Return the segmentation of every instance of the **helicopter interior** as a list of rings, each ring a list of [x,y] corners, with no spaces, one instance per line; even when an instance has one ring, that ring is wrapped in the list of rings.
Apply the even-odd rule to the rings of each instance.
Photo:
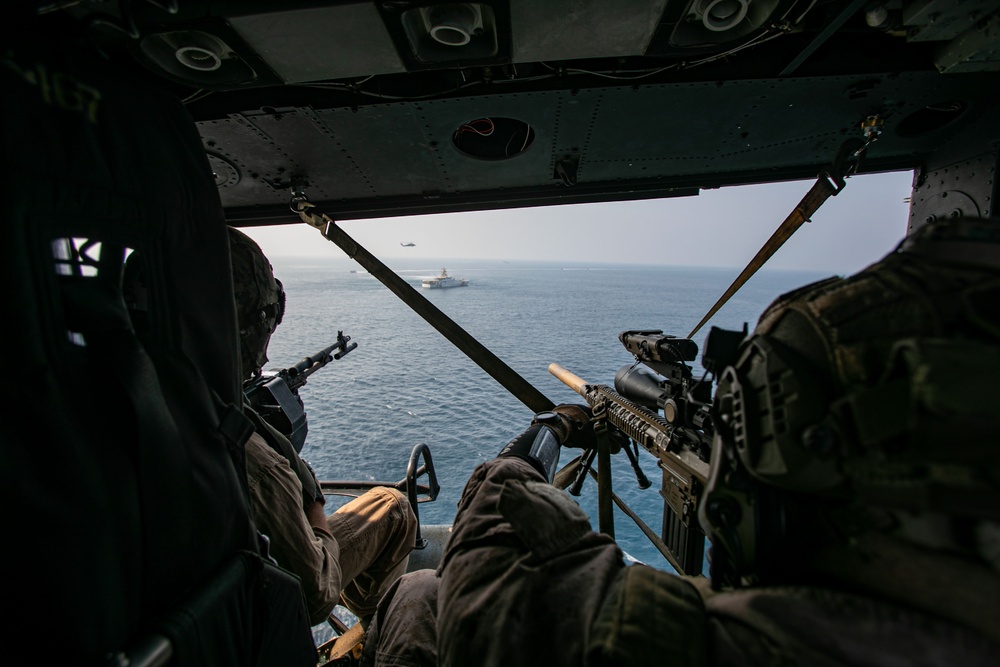
[[[915,207],[928,202],[932,210],[914,220],[942,214],[931,200],[942,194],[924,181],[939,168],[968,169],[996,136],[997,2],[764,0],[630,0],[626,2],[493,0],[480,3],[412,2],[173,2],[75,3],[64,11],[78,17],[114,60],[182,98],[201,135],[229,221],[239,225],[291,222],[286,207],[293,181],[335,219],[697,194],[701,188],[816,177],[849,137],[869,141],[860,171],[921,169]],[[946,202],[966,214],[989,215],[981,195],[966,191]]]
[[[818,177],[849,144],[856,173],[915,170],[909,230],[936,219],[995,216],[1000,138],[1000,0],[954,3],[937,0],[488,0],[472,3],[413,0],[315,1],[55,0],[5,7],[3,64],[5,155],[3,269],[17,322],[3,331],[10,362],[4,397],[9,426],[0,483],[10,536],[31,548],[5,549],[4,568],[30,583],[14,598],[27,627],[7,630],[13,643],[51,644],[48,620],[74,615],[53,653],[78,660],[162,664],[167,658],[283,664],[312,648],[303,623],[269,626],[288,602],[280,593],[286,583],[260,556],[232,450],[247,428],[232,406],[238,404],[236,331],[225,227],[297,223],[288,202],[305,198],[333,220],[693,195],[705,188]],[[120,290],[121,267],[130,251],[142,251],[151,279],[153,337],[138,340]]]

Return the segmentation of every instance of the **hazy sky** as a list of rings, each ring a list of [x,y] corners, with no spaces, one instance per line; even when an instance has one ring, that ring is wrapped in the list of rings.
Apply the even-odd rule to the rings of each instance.
[[[743,268],[811,187],[809,181],[704,190],[699,196],[627,202],[557,206],[349,221],[339,223],[352,237],[391,267],[397,258],[439,260],[546,260],[594,263],[626,263]],[[822,206],[810,223],[803,225],[767,264],[768,268],[813,270],[841,274],[851,273],[884,256],[905,235],[912,176],[911,171],[849,178],[845,189]],[[344,256],[341,251],[312,228],[300,223],[244,229],[269,256]],[[413,242],[416,247],[402,248],[402,242]]]

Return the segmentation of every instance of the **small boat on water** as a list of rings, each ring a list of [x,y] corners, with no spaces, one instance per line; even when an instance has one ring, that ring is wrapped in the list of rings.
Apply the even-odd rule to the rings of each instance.
[[[447,274],[446,269],[443,268],[441,275],[434,277],[422,280],[422,287],[432,289],[446,288],[468,286],[468,280],[464,279],[455,278]]]

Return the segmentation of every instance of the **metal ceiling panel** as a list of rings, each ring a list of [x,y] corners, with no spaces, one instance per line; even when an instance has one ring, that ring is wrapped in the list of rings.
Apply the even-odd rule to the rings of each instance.
[[[232,26],[286,83],[294,83],[404,72],[405,68],[374,4],[369,2],[233,17],[228,20]]]
[[[513,54],[515,62],[529,62],[599,57],[624,57],[644,54],[657,28],[667,0],[617,0],[613,3],[602,0],[550,0],[541,3],[522,0],[512,0],[510,5],[513,34]]]
[[[914,165],[920,157],[948,140],[994,103],[985,73],[942,77],[930,71],[899,74],[797,78],[777,84],[772,80],[685,83],[536,92],[377,104],[362,107],[313,110],[307,107],[230,115],[229,119],[199,123],[208,150],[238,166],[243,173],[237,184],[228,183],[220,190],[226,207],[269,206],[288,201],[282,181],[298,174],[309,182],[311,198],[358,211],[380,211],[392,200],[418,201],[443,208],[474,199],[530,190],[534,199],[592,198],[606,192],[627,190],[657,192],[670,188],[710,187],[747,180],[811,177],[830,160],[844,139],[860,136],[860,122],[871,113],[885,118],[885,131],[867,152],[870,164]],[[521,154],[505,160],[484,160],[467,156],[453,146],[454,132],[465,123],[485,117],[508,117],[530,124],[535,142]],[[555,165],[564,159],[574,163],[573,185],[559,178]],[[937,110],[954,102],[963,110],[943,116]]]

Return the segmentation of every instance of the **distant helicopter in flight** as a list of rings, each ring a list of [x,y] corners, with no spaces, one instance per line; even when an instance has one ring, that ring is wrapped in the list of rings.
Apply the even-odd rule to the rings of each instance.
[[[412,242],[407,242],[405,243],[404,243],[399,244],[403,247],[415,247],[415,244]]]

